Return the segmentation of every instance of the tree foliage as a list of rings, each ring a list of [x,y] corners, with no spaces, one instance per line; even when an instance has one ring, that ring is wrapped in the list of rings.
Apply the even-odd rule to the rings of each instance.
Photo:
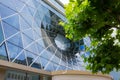
[[[66,37],[74,41],[76,41],[81,39],[84,37],[89,36],[91,39],[91,47],[87,48],[86,50],[90,51],[90,56],[85,58],[85,60],[87,63],[87,69],[89,69],[93,72],[95,73],[100,71],[103,73],[108,73],[113,70],[119,70],[120,68],[120,9],[120,1],[118,0],[70,0],[70,2],[69,4],[65,6],[65,12],[67,20],[67,22],[63,22],[62,24],[64,27],[66,35]]]

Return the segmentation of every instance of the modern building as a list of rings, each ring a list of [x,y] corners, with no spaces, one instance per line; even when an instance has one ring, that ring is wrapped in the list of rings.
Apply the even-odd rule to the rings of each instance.
[[[68,78],[72,75],[78,76],[78,80],[82,79],[83,80],[88,80],[88,78],[92,80],[96,80],[96,78],[100,80],[111,80],[111,77],[107,75],[98,74],[94,75],[89,72],[85,71],[84,66],[84,64],[81,58],[79,53],[83,51],[84,51],[84,40],[81,40],[77,42],[72,42],[64,36],[65,34],[63,28],[59,25],[59,21],[66,21],[66,19],[64,15],[64,11],[63,4],[58,0],[0,0],[0,80],[53,80],[51,79],[56,80],[60,79],[65,78],[62,80],[64,80]],[[76,80],[73,76],[72,80]],[[59,75],[59,78],[55,78],[58,76]],[[78,71],[73,71],[73,70],[77,70]],[[79,70],[83,70],[84,71],[79,71]],[[79,76],[80,74],[82,77]],[[62,77],[60,77],[61,74]],[[66,71],[69,70],[71,71]]]

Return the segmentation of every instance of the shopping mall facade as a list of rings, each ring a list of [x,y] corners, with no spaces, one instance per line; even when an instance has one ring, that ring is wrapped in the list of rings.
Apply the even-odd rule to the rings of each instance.
[[[60,20],[61,21],[66,21],[66,19],[64,15],[64,11],[63,4],[58,0],[7,0],[0,0],[0,80],[69,80],[89,80],[98,80],[96,79],[103,80],[112,80],[111,76],[106,75],[102,75],[101,73],[92,75],[90,71],[86,71],[84,67],[85,65],[82,58],[81,59],[81,54],[85,55],[85,56],[89,55],[89,52],[85,53],[84,51],[85,47],[84,48],[85,45],[89,46],[90,42],[89,38],[86,38],[82,40],[75,42],[73,42],[63,36],[65,35],[63,28],[59,25]]]

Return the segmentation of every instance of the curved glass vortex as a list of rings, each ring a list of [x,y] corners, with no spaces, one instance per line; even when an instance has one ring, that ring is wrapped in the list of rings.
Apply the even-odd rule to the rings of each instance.
[[[51,7],[45,3],[41,0],[10,0],[12,1],[6,0],[0,0],[0,59],[6,60],[12,62],[20,64],[27,66],[29,66],[40,69],[49,70],[47,71],[62,70],[73,69],[80,70],[84,68],[80,68],[83,66],[82,59],[75,55],[79,53],[79,47],[80,45],[76,43],[78,42],[73,43],[69,40],[64,37],[64,31],[62,27],[58,24],[61,19],[63,22],[65,17],[63,16]]]

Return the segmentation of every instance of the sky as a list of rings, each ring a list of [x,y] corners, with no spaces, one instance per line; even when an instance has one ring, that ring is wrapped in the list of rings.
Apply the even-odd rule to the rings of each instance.
[[[70,0],[60,0],[63,4],[67,4],[69,1]]]

